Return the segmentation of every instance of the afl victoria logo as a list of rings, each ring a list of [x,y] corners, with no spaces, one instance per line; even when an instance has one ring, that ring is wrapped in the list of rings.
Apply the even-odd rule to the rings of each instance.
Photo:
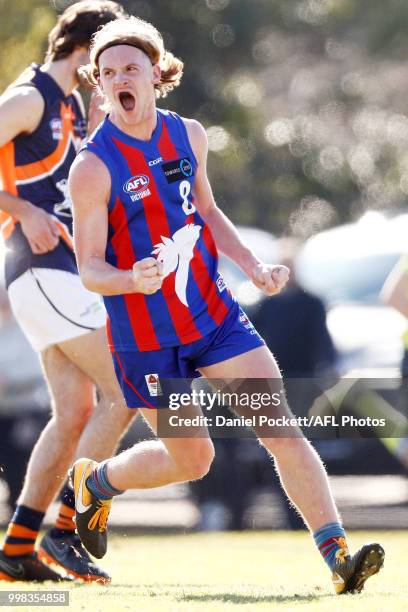
[[[149,179],[146,175],[141,174],[131,177],[123,186],[124,192],[129,193],[136,193],[142,190],[146,189],[149,184]]]

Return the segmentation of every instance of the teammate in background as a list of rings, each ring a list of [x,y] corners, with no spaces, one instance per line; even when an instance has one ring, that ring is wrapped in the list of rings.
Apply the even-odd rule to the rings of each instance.
[[[183,63],[164,49],[162,37],[152,25],[133,17],[109,23],[96,34],[91,47],[90,81],[102,89],[110,113],[75,160],[70,175],[70,190],[73,201],[75,245],[81,278],[88,289],[104,295],[110,321],[109,340],[117,375],[130,408],[138,408],[157,434],[158,411],[153,409],[159,379],[191,377],[197,369],[205,377],[220,379],[259,378],[279,380],[280,374],[275,360],[217,273],[217,247],[238,264],[253,282],[269,296],[279,292],[288,280],[288,268],[262,264],[242,242],[235,228],[216,205],[206,173],[207,141],[204,128],[194,120],[180,118],[175,112],[156,109],[156,97],[165,95],[181,82]],[[121,455],[101,463],[86,459],[77,460],[71,472],[76,501],[76,525],[85,547],[100,559],[107,549],[107,523],[112,497],[129,488],[146,488],[201,478],[208,470],[213,458],[213,446],[204,426],[185,438],[168,437],[139,443]],[[384,552],[379,544],[366,544],[352,557],[348,551],[345,537],[321,460],[297,428],[290,429],[291,437],[260,437],[260,441],[273,456],[285,491],[302,515],[333,574],[333,580],[337,593],[360,591],[368,577],[378,572],[383,563]],[[201,415],[200,407],[192,405],[184,409],[184,416]],[[284,401],[272,414],[292,415]]]
[[[77,3],[66,9],[51,32],[45,63],[41,66],[32,65],[5,91],[0,100],[0,172],[3,190],[0,194],[0,222],[7,249],[5,267],[6,282],[13,313],[40,358],[51,396],[53,412],[31,455],[23,488],[0,555],[0,580],[60,580],[60,575],[40,560],[57,563],[74,576],[88,580],[109,581],[109,576],[92,562],[75,533],[73,490],[66,485],[62,492],[62,501],[55,527],[42,538],[39,555],[33,550],[45,512],[65,480],[66,471],[76,455],[88,454],[100,460],[114,452],[118,439],[131,419],[116,381],[106,342],[105,323],[106,315],[99,297],[84,288],[79,279],[71,239],[72,214],[67,187],[68,171],[86,131],[86,125],[81,98],[77,91],[79,67],[88,61],[90,39],[98,27],[123,14],[122,8],[114,2],[90,0]],[[95,406],[95,385],[99,391],[100,402]]]

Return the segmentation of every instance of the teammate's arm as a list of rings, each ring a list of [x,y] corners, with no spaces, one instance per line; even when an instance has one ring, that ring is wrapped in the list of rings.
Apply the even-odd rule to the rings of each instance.
[[[44,102],[42,96],[35,88],[26,86],[12,89],[4,93],[0,99],[0,149],[20,134],[28,134],[33,132],[40,122],[44,109]],[[23,233],[26,237],[34,254],[44,253],[55,248],[59,239],[58,227],[52,217],[43,210],[35,206],[28,201],[18,197],[6,191],[0,191],[0,210],[9,214],[16,220],[20,222]]]
[[[284,266],[265,264],[259,260],[248,246],[243,243],[236,228],[224,213],[217,207],[208,178],[206,167],[207,163],[208,145],[206,133],[202,125],[196,121],[184,119],[190,142],[197,160],[198,164],[194,190],[195,204],[200,215],[210,228],[218,249],[238,265],[257,287],[261,289],[268,295],[273,295],[281,291],[289,278],[289,270]]]
[[[109,172],[104,163],[92,153],[85,151],[78,155],[71,167],[69,178],[69,186],[73,207],[75,249],[81,280],[88,289],[103,295],[115,295],[139,292],[146,294],[155,293],[162,285],[161,265],[155,258],[149,257],[135,263],[132,270],[120,270],[105,261],[105,255],[108,232],[108,204],[111,188],[111,181]]]

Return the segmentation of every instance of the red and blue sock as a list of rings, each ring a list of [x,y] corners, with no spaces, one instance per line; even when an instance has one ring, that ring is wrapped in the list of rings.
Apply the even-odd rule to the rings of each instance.
[[[119,490],[112,486],[108,479],[107,472],[108,459],[98,464],[98,465],[86,480],[86,486],[93,496],[99,499],[106,500],[110,499],[114,496],[122,494],[124,491]]]
[[[332,571],[336,558],[336,553],[340,550],[347,550],[346,541],[346,535],[342,526],[338,523],[329,523],[316,531],[313,535],[315,542],[323,558]]]

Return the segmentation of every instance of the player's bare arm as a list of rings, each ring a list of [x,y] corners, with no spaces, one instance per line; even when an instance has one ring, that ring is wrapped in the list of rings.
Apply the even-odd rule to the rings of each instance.
[[[237,230],[229,219],[216,205],[206,170],[208,149],[208,143],[206,133],[202,125],[194,120],[184,119],[192,147],[198,163],[194,192],[196,200],[195,204],[199,213],[211,229],[217,248],[238,265],[257,287],[261,289],[269,296],[279,293],[286,283],[289,277],[289,270],[284,266],[263,264],[242,241]]]
[[[149,257],[135,263],[132,270],[120,270],[105,261],[105,257],[108,229],[108,204],[111,187],[111,181],[109,173],[104,163],[92,153],[84,151],[78,155],[71,169],[69,179],[69,187],[73,205],[74,231],[74,240],[78,266],[82,282],[90,290],[103,295],[115,295],[131,293],[154,294],[162,285],[161,265],[155,258]]]
[[[21,134],[30,134],[35,130],[41,120],[44,109],[44,102],[42,96],[35,88],[27,86],[11,89],[3,94],[0,99],[0,147],[7,145],[12,139]],[[34,254],[42,254],[55,248],[58,243],[59,237],[58,227],[52,217],[44,211],[25,200],[5,191],[0,191],[0,209],[9,214],[21,224],[22,230],[29,243]]]

